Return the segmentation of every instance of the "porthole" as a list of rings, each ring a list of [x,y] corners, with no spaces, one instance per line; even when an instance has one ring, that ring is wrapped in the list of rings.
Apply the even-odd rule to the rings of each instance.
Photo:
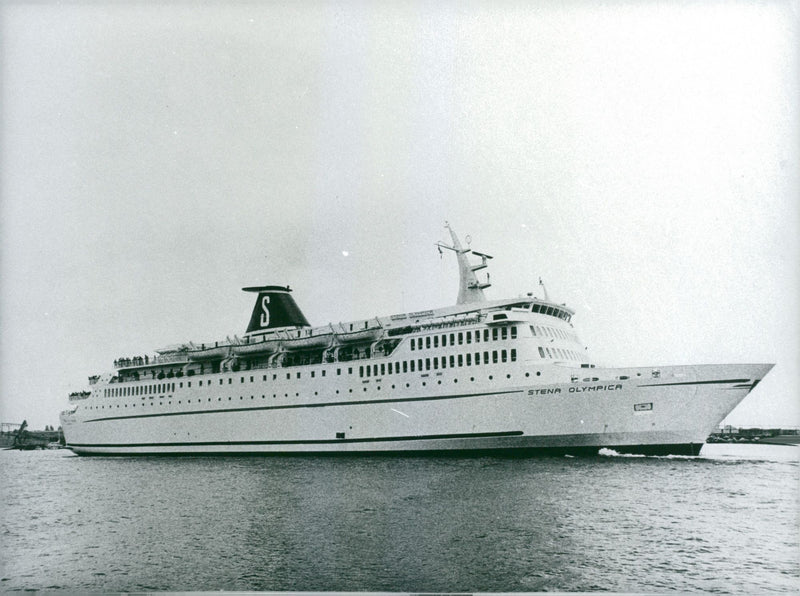
[[[510,376],[512,375],[508,374],[506,375],[507,379],[509,379],[512,377]]]
[[[437,384],[441,385],[441,383],[442,383],[440,379],[439,381],[438,379]]]
[[[493,380],[493,376],[491,375],[488,376],[489,380]]]
[[[474,380],[474,377],[470,377],[470,381],[473,382],[474,382],[475,378]]]
[[[458,382],[458,379],[453,379],[453,382],[456,383]]]
[[[525,377],[529,377],[530,375],[529,371],[528,373],[527,371],[525,374]]]
[[[541,372],[539,371],[537,371],[536,374],[536,376],[541,376]]]
[[[411,384],[407,383],[405,384],[406,388],[410,387],[410,385]]]
[[[422,383],[422,386],[426,386],[426,382],[424,380]]]

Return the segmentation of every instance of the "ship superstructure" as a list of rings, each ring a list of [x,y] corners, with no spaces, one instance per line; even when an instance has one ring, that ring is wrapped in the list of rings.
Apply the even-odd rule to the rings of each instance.
[[[71,408],[60,417],[68,446],[78,454],[126,454],[372,452],[514,452],[588,454],[607,447],[621,452],[697,454],[710,432],[772,368],[771,364],[696,365],[632,368],[595,367],[572,325],[573,309],[533,296],[487,301],[483,291],[491,284],[478,278],[491,256],[464,247],[450,228],[452,244],[436,244],[456,254],[461,277],[456,306],[311,327],[286,286],[262,286],[243,288],[257,297],[244,337],[210,343],[174,345],[147,356],[116,359],[112,373],[90,377],[89,390],[70,394]]]

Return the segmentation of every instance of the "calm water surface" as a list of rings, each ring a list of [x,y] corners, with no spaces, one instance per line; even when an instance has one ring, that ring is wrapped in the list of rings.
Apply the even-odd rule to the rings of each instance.
[[[707,445],[699,458],[622,457],[505,459],[497,458],[283,457],[85,458],[66,451],[0,452],[2,509],[0,515],[0,591],[35,589],[85,591],[186,590],[562,591],[670,592],[683,591],[733,593],[796,592],[800,583],[800,547],[797,534],[800,448],[759,445]]]

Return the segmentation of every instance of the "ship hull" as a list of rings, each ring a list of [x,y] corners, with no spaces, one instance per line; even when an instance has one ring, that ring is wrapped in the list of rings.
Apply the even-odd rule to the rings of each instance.
[[[595,455],[603,448],[625,453],[697,455],[706,438],[771,368],[770,364],[716,365],[607,369],[567,369],[542,372],[526,363],[492,366],[480,371],[480,380],[469,369],[449,369],[422,375],[402,374],[366,379],[338,377],[331,369],[326,378],[276,382],[271,369],[212,376],[203,387],[181,387],[169,395],[119,401],[97,400],[61,417],[68,448],[82,455],[301,454],[432,454]]]

